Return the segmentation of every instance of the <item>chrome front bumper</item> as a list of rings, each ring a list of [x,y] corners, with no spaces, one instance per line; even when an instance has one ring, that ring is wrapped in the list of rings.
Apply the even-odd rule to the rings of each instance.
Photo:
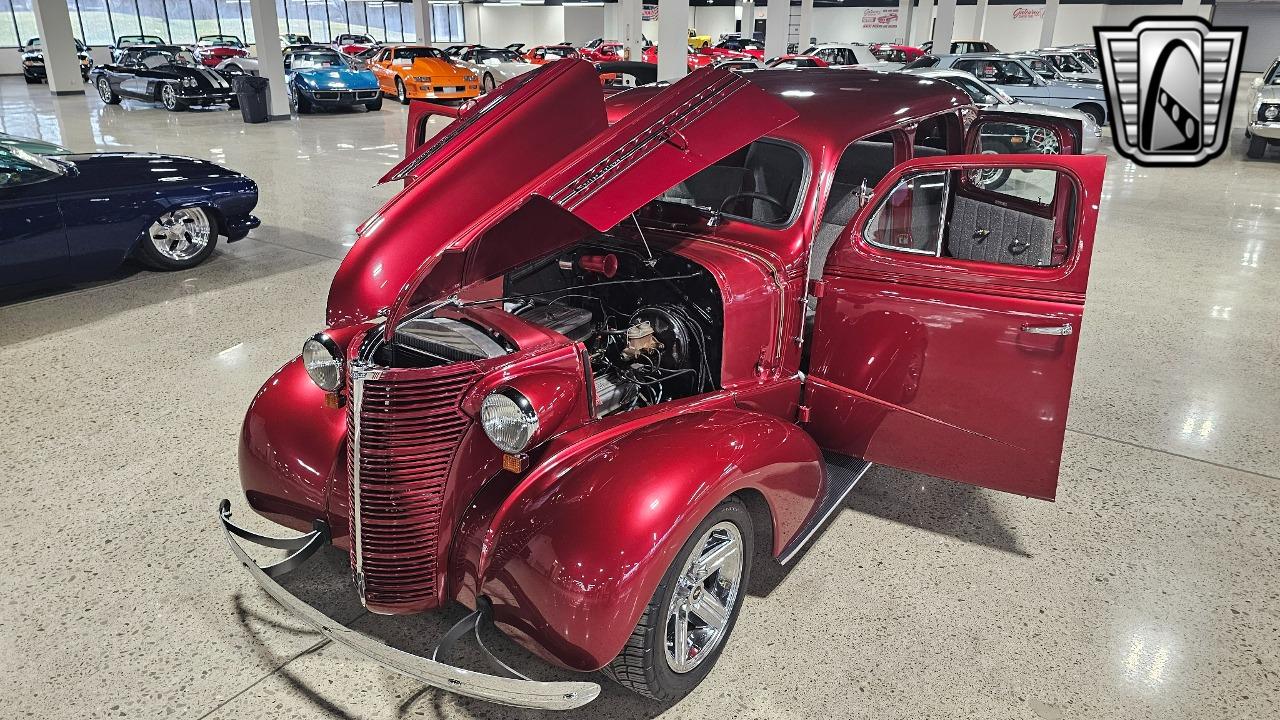
[[[505,677],[480,673],[448,665],[434,659],[442,649],[472,631],[479,642],[479,625],[485,618],[481,611],[474,612],[453,628],[442,640],[430,659],[393,648],[378,640],[346,627],[302,601],[273,579],[294,569],[330,541],[328,527],[319,522],[311,533],[293,538],[276,538],[261,535],[235,525],[231,520],[230,501],[222,500],[217,511],[231,551],[266,592],[287,609],[325,636],[394,671],[432,686],[470,697],[511,706],[550,710],[566,710],[578,708],[595,699],[601,690],[599,684],[588,682],[542,682],[516,677]],[[286,559],[262,568],[244,551],[236,537],[267,547],[294,551]],[[509,673],[519,674],[502,664]]]
[[[1254,121],[1249,123],[1248,128],[1249,133],[1255,136],[1272,140],[1280,140],[1280,121]]]

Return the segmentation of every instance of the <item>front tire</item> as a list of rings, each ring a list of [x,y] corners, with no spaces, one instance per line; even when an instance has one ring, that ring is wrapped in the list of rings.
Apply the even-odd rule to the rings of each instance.
[[[140,241],[134,254],[138,261],[156,270],[169,271],[185,270],[200,264],[210,256],[216,246],[218,234],[218,225],[213,215],[207,208],[191,207],[164,213],[151,224]]]
[[[365,105],[366,110],[371,111],[378,111],[382,110],[383,100],[380,94],[379,97],[374,100],[366,102]]]
[[[104,103],[113,105],[121,103],[121,98],[112,89],[109,82],[106,77],[99,77],[96,84],[100,97]]]
[[[170,83],[165,83],[160,90],[160,100],[165,109],[171,112],[179,112],[186,109],[186,105],[179,100],[176,87]]]
[[[24,75],[24,79],[26,83],[30,85],[33,84],[39,84],[43,81],[40,78]]]
[[[1093,104],[1083,104],[1075,108],[1090,116],[1098,127],[1104,127],[1105,121],[1105,114],[1100,106]]]
[[[1254,135],[1249,137],[1249,144],[1246,151],[1247,157],[1254,159],[1259,159],[1264,158],[1269,143],[1267,139]]]
[[[673,701],[691,692],[712,670],[736,622],[749,581],[754,532],[750,515],[741,500],[731,497],[716,507],[698,526],[666,572],[621,653],[601,671],[623,686],[644,696],[663,701]]]
[[[408,105],[410,101],[407,92],[406,88],[403,82],[400,78],[396,78],[396,96],[398,101],[403,105]]]

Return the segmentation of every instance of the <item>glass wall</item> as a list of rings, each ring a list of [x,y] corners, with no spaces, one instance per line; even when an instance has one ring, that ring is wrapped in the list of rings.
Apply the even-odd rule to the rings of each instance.
[[[218,34],[235,35],[250,45],[255,41],[249,0],[67,0],[75,35],[91,46],[111,46],[119,36],[137,34],[158,35],[175,44],[192,44],[198,36]],[[308,35],[316,42],[325,43],[342,33],[367,34],[382,42],[416,41],[411,3],[399,0],[275,0],[279,24],[278,32]],[[38,34],[31,0],[0,0],[0,48],[17,47]],[[430,12],[435,36],[439,42],[461,42],[463,38],[461,4],[431,3]]]

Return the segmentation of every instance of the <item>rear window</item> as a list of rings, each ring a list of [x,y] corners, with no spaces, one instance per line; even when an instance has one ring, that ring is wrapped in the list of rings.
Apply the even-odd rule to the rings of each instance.
[[[930,68],[936,66],[940,60],[936,56],[930,55],[924,55],[905,65],[904,69],[919,68]]]

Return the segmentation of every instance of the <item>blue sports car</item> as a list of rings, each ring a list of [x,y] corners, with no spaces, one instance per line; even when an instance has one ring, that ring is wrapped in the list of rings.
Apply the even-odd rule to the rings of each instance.
[[[181,270],[195,266],[211,255],[220,234],[230,242],[241,239],[260,222],[252,213],[258,198],[257,184],[245,176],[203,160],[165,155],[121,153],[37,155],[13,145],[0,145],[0,294],[7,295],[33,287],[84,280],[107,275],[129,258],[158,270]]]
[[[352,68],[337,51],[329,49],[306,49],[286,53],[284,61],[291,104],[299,113],[310,112],[317,108],[363,106],[370,111],[381,110],[382,98],[376,77],[371,71]]]

